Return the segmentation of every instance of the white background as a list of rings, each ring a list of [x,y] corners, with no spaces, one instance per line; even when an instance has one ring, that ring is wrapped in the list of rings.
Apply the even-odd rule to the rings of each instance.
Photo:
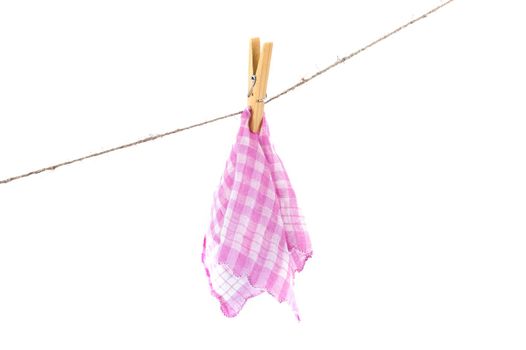
[[[15,349],[526,349],[526,184],[524,12],[517,7],[521,2],[456,0],[451,5],[266,107],[272,138],[293,182],[313,240],[314,256],[298,276],[295,287],[303,322],[297,323],[290,309],[265,294],[249,301],[236,319],[225,319],[210,292],[200,259],[203,234],[208,227],[211,202],[239,123],[239,116],[129,149],[0,186],[0,350]],[[245,105],[248,39],[257,35],[274,43],[268,91],[271,96],[441,2],[432,0],[208,2],[138,1],[0,1],[0,179],[242,109]]]

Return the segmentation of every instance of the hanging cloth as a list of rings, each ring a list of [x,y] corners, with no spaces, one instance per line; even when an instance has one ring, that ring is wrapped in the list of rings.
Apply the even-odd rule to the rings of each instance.
[[[268,127],[264,116],[260,132],[255,134],[249,130],[250,109],[246,108],[241,115],[241,123],[236,142],[233,146],[218,188],[214,193],[210,226],[205,235],[203,246],[202,259],[209,281],[211,292],[219,301],[222,312],[230,318],[238,314],[248,299],[266,291],[280,302],[287,300],[299,321],[299,314],[293,291],[294,274],[302,270],[306,261],[312,254],[311,243],[296,201],[296,196],[284,167],[270,142]]]

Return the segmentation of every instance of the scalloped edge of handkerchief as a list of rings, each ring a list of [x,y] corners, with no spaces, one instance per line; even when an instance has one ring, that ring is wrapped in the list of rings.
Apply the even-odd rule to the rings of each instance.
[[[280,303],[287,302],[292,309],[298,321],[301,320],[296,306],[295,306],[286,298],[281,299],[271,291],[265,288],[257,287],[250,279],[248,275],[243,274],[239,275],[232,270],[228,264],[218,261],[217,264],[223,267],[231,274],[237,278],[241,279],[249,284],[253,289],[258,290],[258,293],[244,299],[238,312],[229,312],[228,304],[220,294],[216,292],[212,285],[211,276],[208,267],[205,263],[206,237],[203,242],[202,262],[205,269],[208,280],[211,293],[219,302],[222,313],[229,318],[233,318],[239,314],[248,300],[265,292],[269,294]],[[303,251],[293,246],[292,250],[299,252],[303,256],[302,264],[294,269],[292,280],[292,287],[295,283],[295,274],[302,271],[307,261],[312,258],[313,252],[312,250],[308,252]]]

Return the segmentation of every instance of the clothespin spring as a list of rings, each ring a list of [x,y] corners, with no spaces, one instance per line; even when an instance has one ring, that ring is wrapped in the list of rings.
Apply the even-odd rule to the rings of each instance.
[[[254,73],[251,77],[252,82],[253,82],[251,87],[248,93],[248,96],[246,97],[251,97],[249,96],[253,95],[253,90],[256,83],[256,81],[257,79],[255,74]]]
[[[249,97],[253,95],[253,90],[257,80],[257,79],[255,74],[251,76],[252,83],[253,82],[251,87],[248,93],[247,97]],[[267,98],[267,94],[265,94],[265,98],[264,99],[257,99],[256,102],[259,103],[263,103],[266,98]]]

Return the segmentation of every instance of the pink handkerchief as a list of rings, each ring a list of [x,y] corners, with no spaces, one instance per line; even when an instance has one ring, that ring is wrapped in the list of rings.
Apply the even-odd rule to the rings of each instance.
[[[218,188],[214,194],[210,227],[205,236],[203,247],[202,260],[208,276],[212,294],[219,300],[223,313],[229,317],[237,316],[247,300],[263,292],[268,292],[280,302],[288,301],[299,321],[299,315],[293,290],[295,272],[302,270],[306,261],[312,255],[311,244],[296,202],[296,197],[282,163],[270,143],[268,127],[264,117],[260,134],[252,133],[249,128],[250,109],[246,108],[242,114],[240,128]]]

